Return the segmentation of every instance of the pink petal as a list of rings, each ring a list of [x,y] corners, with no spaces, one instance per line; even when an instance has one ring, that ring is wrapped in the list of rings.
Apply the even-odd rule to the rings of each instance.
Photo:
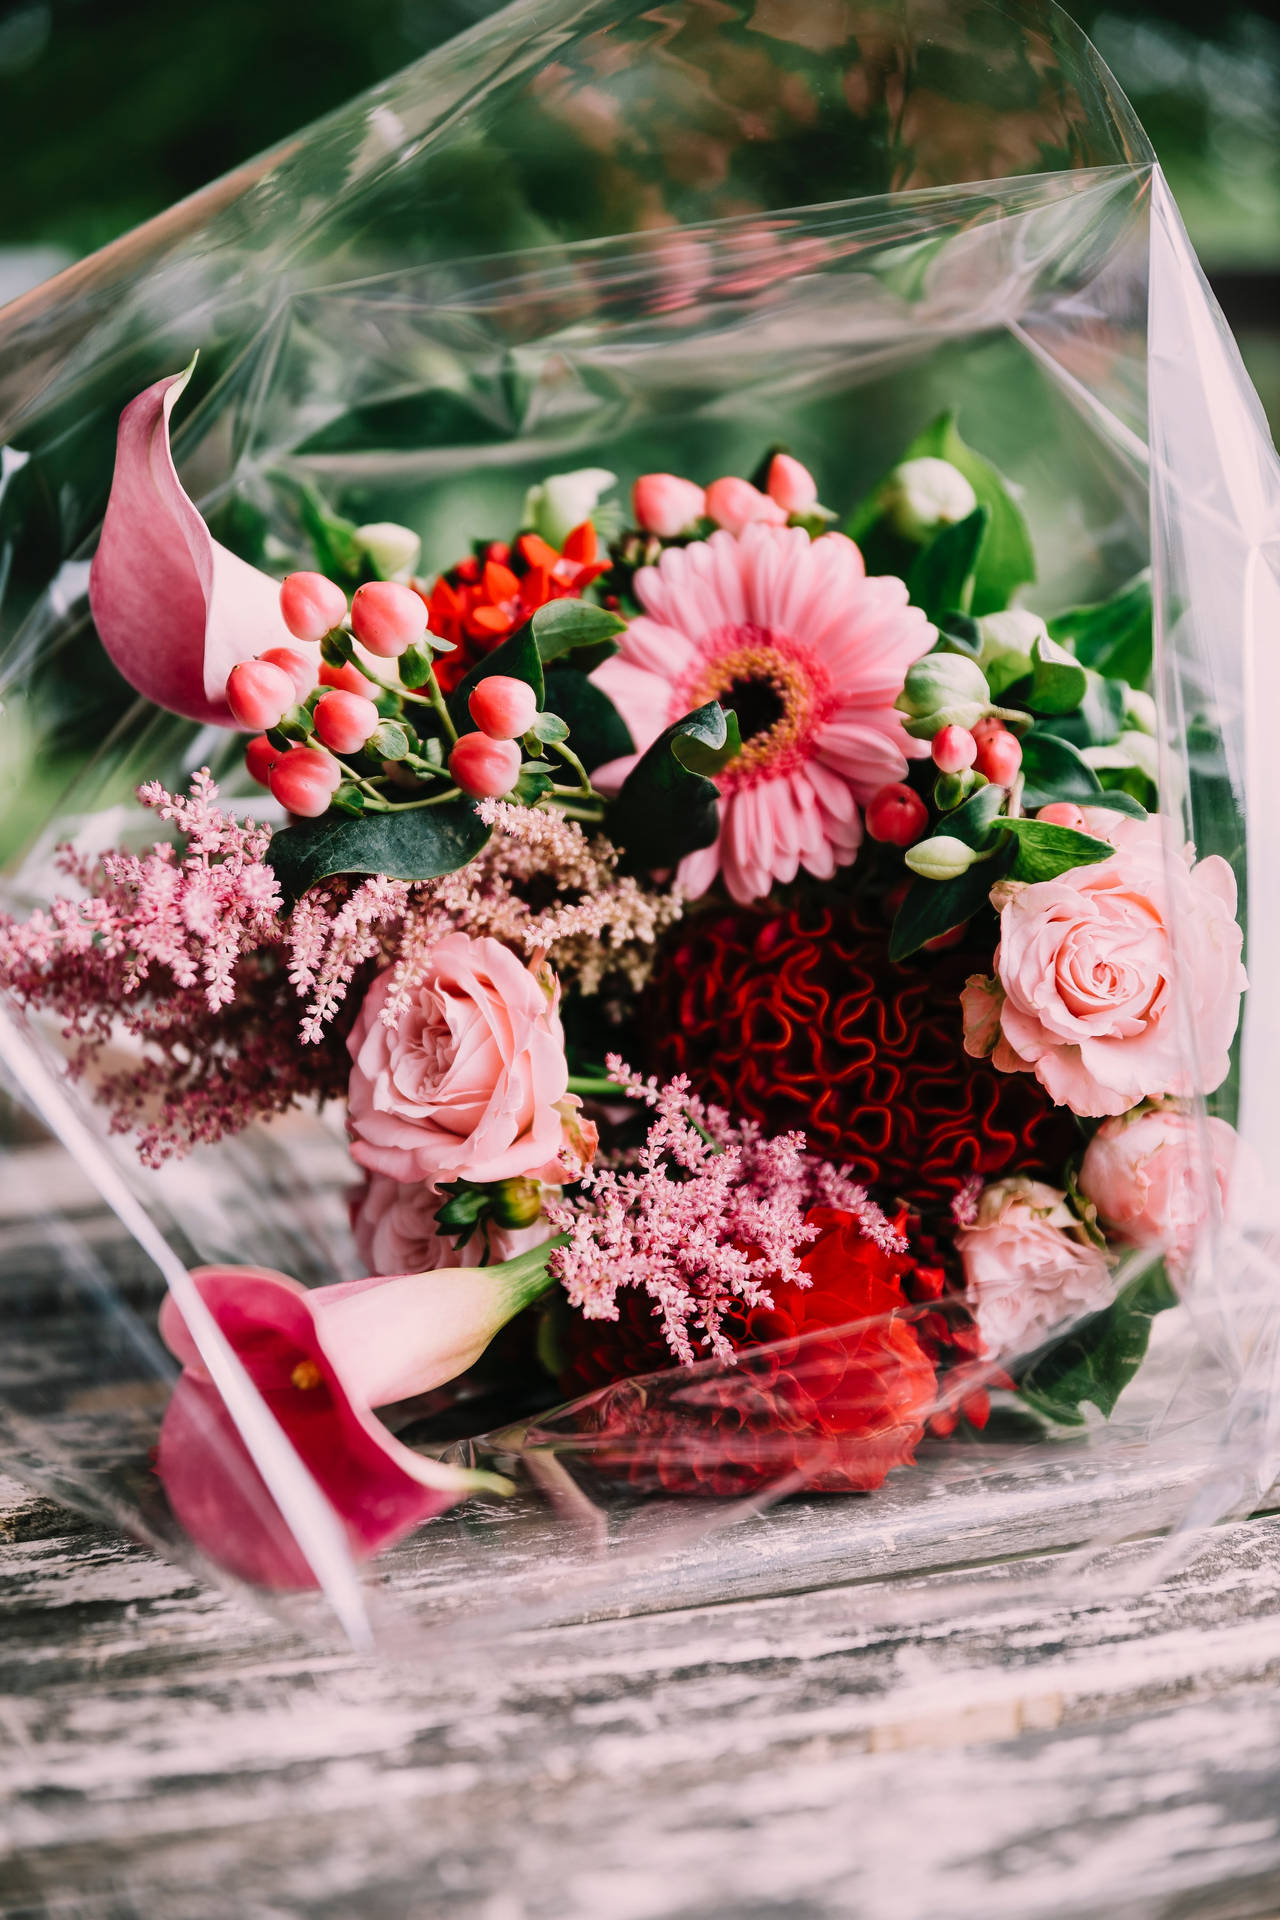
[[[202,723],[235,726],[224,697],[225,682],[231,667],[277,644],[307,652],[287,631],[279,611],[279,584],[217,543],[178,479],[169,445],[169,417],[190,376],[188,371],[161,379],[130,403],[120,417],[113,483],[89,584],[90,606],[103,646],[127,681],[155,704]]]

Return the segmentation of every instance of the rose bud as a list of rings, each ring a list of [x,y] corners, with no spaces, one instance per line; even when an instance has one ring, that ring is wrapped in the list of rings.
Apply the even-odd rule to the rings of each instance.
[[[358,587],[351,606],[351,625],[357,639],[375,656],[396,658],[421,640],[427,629],[427,609],[424,602],[412,588],[393,581],[374,581]]]
[[[269,773],[268,784],[273,797],[291,813],[304,817],[317,817],[325,812],[342,778],[342,770],[332,756],[318,747],[294,746],[276,760]]]
[[[554,475],[527,489],[521,522],[558,551],[562,548],[570,533],[593,517],[598,508],[601,496],[615,484],[617,477],[610,469],[587,468]]]
[[[1039,809],[1035,816],[1037,821],[1085,832],[1087,823],[1083,810],[1074,802],[1061,801],[1049,804]]]
[[[513,740],[493,740],[483,733],[464,734],[452,748],[448,764],[451,778],[463,792],[474,798],[499,798],[511,790],[519,775],[522,758],[518,744]]]
[[[284,623],[296,639],[316,643],[329,632],[341,626],[347,615],[347,599],[342,589],[322,574],[310,570],[289,574],[280,587],[280,608]]]
[[[263,660],[250,660],[238,664],[229,673],[226,684],[226,699],[235,720],[242,726],[258,731],[274,727],[296,702],[294,683],[290,675],[277,665]]]
[[[480,681],[469,696],[468,711],[482,734],[496,741],[516,740],[531,727],[537,715],[538,705],[534,690],[525,682],[512,676],[492,675]]]
[[[978,746],[975,767],[991,783],[1004,786],[1011,785],[1019,770],[1022,760],[1022,747],[1016,736],[1004,730],[985,737]]]
[[[325,746],[340,754],[353,754],[361,749],[380,723],[379,711],[372,701],[360,695],[340,690],[332,690],[323,695],[314,708],[314,721],[316,734]]]
[[[950,724],[940,729],[932,738],[931,755],[940,772],[947,774],[961,774],[973,766],[977,756],[977,743],[969,730]]]
[[[536,1178],[521,1177],[506,1179],[496,1184],[492,1201],[492,1218],[499,1227],[506,1229],[518,1229],[532,1226],[542,1215],[542,1192],[540,1183]]]
[[[653,473],[637,478],[632,491],[632,508],[637,527],[662,539],[674,539],[692,528],[707,512],[705,490],[690,481],[668,473]]]
[[[804,513],[817,503],[818,495],[817,485],[808,471],[801,463],[788,454],[779,453],[774,456],[769,469],[766,486],[769,497],[789,515]]]
[[[943,834],[920,841],[908,849],[904,856],[906,865],[914,872],[927,880],[940,882],[958,877],[967,871],[976,857],[975,850],[957,837]]]
[[[393,521],[363,524],[356,528],[355,536],[378,575],[385,580],[407,578],[417,565],[421,550],[420,535]]]
[[[379,690],[376,683],[368,678],[353,665],[345,661],[339,664],[322,663],[319,670],[319,684],[334,688],[369,699],[373,699]]]
[[[758,522],[779,525],[785,524],[788,515],[779,504],[746,480],[733,476],[725,476],[713,482],[706,492],[706,513],[722,528],[736,536],[740,535],[747,525]]]
[[[877,841],[906,848],[918,840],[928,825],[928,811],[922,798],[905,783],[893,782],[885,785],[875,795],[865,809],[866,829],[871,838]]]
[[[272,767],[281,757],[281,751],[272,744],[265,734],[259,734],[248,742],[245,751],[245,763],[251,778],[262,787],[269,787],[269,774]]]
[[[905,539],[919,544],[928,541],[943,527],[963,520],[976,509],[977,501],[973,486],[957,468],[945,460],[927,456],[903,462],[892,474],[881,497],[883,509],[893,529]]]
[[[301,653],[287,647],[276,647],[264,651],[258,658],[279,668],[289,675],[293,685],[295,702],[304,701],[316,685],[316,665]]]
[[[1128,1244],[1162,1250],[1177,1269],[1185,1265],[1193,1252],[1198,1236],[1226,1216],[1240,1143],[1231,1124],[1214,1117],[1202,1118],[1182,1108],[1161,1103],[1105,1120],[1087,1147],[1079,1172],[1079,1190],[1096,1207],[1101,1220],[1115,1236]]]

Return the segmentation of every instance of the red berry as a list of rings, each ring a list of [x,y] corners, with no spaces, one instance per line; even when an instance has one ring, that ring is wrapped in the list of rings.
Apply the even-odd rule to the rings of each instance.
[[[463,792],[475,798],[498,798],[510,791],[518,777],[521,763],[520,748],[514,740],[494,740],[478,732],[463,735],[454,746],[449,758],[449,774]]]
[[[971,731],[956,725],[948,725],[941,728],[933,738],[931,745],[932,759],[942,773],[959,774],[973,766],[978,750],[977,743]]]
[[[338,689],[370,699],[374,698],[378,691],[377,685],[350,663],[344,662],[338,665],[322,664],[319,670],[319,684]]]
[[[226,684],[226,698],[235,719],[240,725],[257,731],[274,727],[295,703],[294,681],[279,665],[263,660],[250,660],[239,663],[229,673]]]
[[[269,774],[272,767],[281,757],[281,751],[273,746],[265,734],[259,734],[248,742],[245,751],[246,767],[252,779],[264,788],[269,785]]]
[[[267,650],[257,658],[276,666],[288,674],[293,684],[295,701],[300,702],[306,699],[316,684],[316,670],[314,662],[295,650],[283,647],[275,647]]]
[[[533,689],[527,683],[512,676],[492,675],[480,681],[469,696],[468,706],[471,717],[480,731],[493,740],[513,740],[525,733],[533,723],[538,711],[538,704]]]
[[[280,591],[281,616],[294,638],[311,643],[318,642],[325,634],[342,625],[347,615],[346,595],[341,588],[322,574],[310,570],[291,573],[283,582]]]
[[[342,777],[341,767],[329,754],[318,748],[295,746],[277,760],[270,771],[268,784],[273,795],[289,812],[305,817],[316,817],[324,813]]]
[[[1016,777],[1022,761],[1022,747],[1016,736],[1003,730],[989,736],[979,743],[975,764],[976,769],[991,783],[1008,787]]]
[[[340,690],[325,692],[317,703],[314,712],[315,731],[321,741],[336,753],[347,754],[359,752],[381,721],[375,704],[363,696]]]
[[[977,721],[970,730],[979,747],[987,740],[1006,731],[1004,724],[999,718],[993,715],[987,715]]]
[[[875,795],[865,810],[866,829],[872,839],[905,848],[919,839],[928,826],[928,811],[922,798],[905,783],[887,783]]]
[[[1076,803],[1065,801],[1048,804],[1038,810],[1036,820],[1080,831],[1086,829],[1086,819],[1082,810]]]
[[[420,641],[427,630],[427,608],[420,596],[409,587],[395,582],[375,581],[364,584],[356,591],[351,608],[351,626],[358,640],[372,653],[380,657],[394,658],[405,652],[408,647]]]

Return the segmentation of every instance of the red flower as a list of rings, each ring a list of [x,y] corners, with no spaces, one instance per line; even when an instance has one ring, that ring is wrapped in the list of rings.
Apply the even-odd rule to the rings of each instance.
[[[888,959],[887,933],[850,904],[827,901],[769,917],[733,910],[686,919],[658,963],[639,1025],[652,1042],[650,1066],[664,1076],[688,1073],[695,1093],[778,1132],[798,1127],[813,1151],[844,1164],[888,1205],[904,1200],[914,1213],[943,1213],[971,1175],[988,1182],[1010,1171],[1056,1181],[1075,1140],[1071,1116],[1053,1105],[1032,1076],[1003,1074],[964,1053],[960,993],[975,965],[990,966],[990,954],[966,945],[896,965]]]
[[[595,1464],[640,1486],[658,1486],[667,1491],[741,1494],[778,1482],[814,1490],[871,1490],[894,1468],[911,1462],[936,1398],[935,1370],[909,1318],[903,1280],[915,1267],[909,1253],[891,1253],[865,1235],[854,1214],[816,1209],[809,1219],[824,1230],[801,1262],[811,1284],[774,1287],[772,1309],[750,1308],[728,1332],[740,1357],[736,1363],[673,1370],[649,1301],[630,1291],[619,1296],[619,1322],[589,1322],[576,1315],[565,1333],[570,1355],[561,1385],[576,1392],[631,1373],[662,1373],[640,1384],[615,1385],[563,1415],[574,1433],[601,1436]],[[549,1422],[545,1433],[563,1438],[565,1428]]]
[[[560,553],[534,533],[520,534],[513,547],[493,542],[481,556],[470,556],[440,577],[428,593],[418,588],[428,607],[430,631],[455,643],[457,651],[437,659],[437,676],[443,689],[450,692],[472,667],[525,623],[540,606],[563,597],[580,597],[588,585],[608,569],[609,560],[599,558],[595,528],[588,520],[570,532]]]

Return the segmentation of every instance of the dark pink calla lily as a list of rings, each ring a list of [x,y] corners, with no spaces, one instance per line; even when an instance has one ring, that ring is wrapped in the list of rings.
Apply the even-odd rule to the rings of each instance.
[[[546,1246],[497,1266],[368,1279],[311,1290],[275,1271],[245,1268],[204,1268],[193,1275],[202,1297],[281,1429],[344,1526],[353,1559],[366,1561],[424,1522],[477,1491],[509,1491],[500,1476],[449,1466],[404,1446],[375,1416],[372,1409],[440,1386],[473,1364],[505,1321],[546,1288]],[[281,1518],[209,1375],[179,1310],[170,1298],[161,1310],[159,1331],[184,1368],[163,1420],[155,1464],[175,1517],[210,1559],[242,1578],[273,1589],[313,1587],[316,1579]]]
[[[99,635],[110,657],[129,683],[155,704],[198,722],[236,726],[223,694],[228,673],[239,662],[280,644],[299,649],[280,616],[279,583],[218,544],[180,483],[170,452],[169,419],[192,370],[159,380],[129,404],[120,417],[113,483],[89,583],[90,606]]]

